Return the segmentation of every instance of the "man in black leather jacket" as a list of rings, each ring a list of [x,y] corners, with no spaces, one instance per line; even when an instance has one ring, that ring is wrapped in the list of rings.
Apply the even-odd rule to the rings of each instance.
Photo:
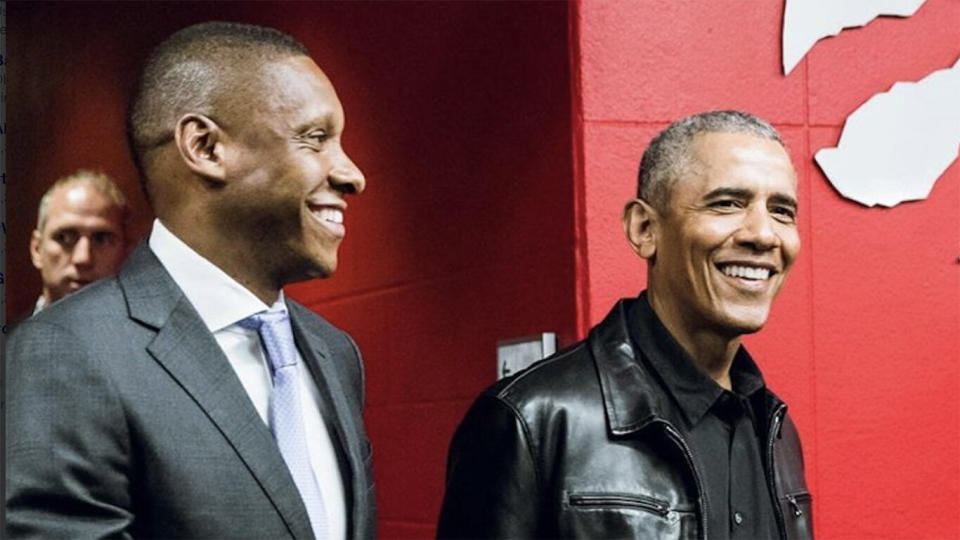
[[[795,172],[777,131],[762,119],[736,111],[714,111],[679,120],[655,138],[645,152],[640,167],[638,197],[625,205],[623,227],[633,250],[648,263],[648,288],[637,299],[620,301],[585,340],[490,388],[476,400],[456,433],[449,453],[447,485],[438,527],[438,537],[507,538],[548,537],[621,538],[812,538],[811,500],[805,484],[799,436],[783,402],[767,389],[759,370],[740,343],[742,335],[760,330],[799,250]]]

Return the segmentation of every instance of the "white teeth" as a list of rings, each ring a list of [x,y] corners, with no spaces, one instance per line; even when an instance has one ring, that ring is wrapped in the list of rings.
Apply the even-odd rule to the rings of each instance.
[[[343,211],[339,209],[329,208],[323,208],[315,213],[320,220],[333,222],[334,223],[342,224],[344,220]]]
[[[757,280],[768,280],[770,275],[770,270],[766,268],[742,266],[736,265],[727,265],[722,267],[723,273],[728,276]]]

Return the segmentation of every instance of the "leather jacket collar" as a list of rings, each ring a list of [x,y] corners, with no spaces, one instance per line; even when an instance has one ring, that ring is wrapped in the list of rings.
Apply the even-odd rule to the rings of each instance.
[[[587,342],[598,372],[609,429],[614,435],[623,436],[639,431],[655,421],[674,423],[674,412],[663,389],[659,387],[656,379],[639,357],[640,352],[634,350],[627,326],[627,313],[635,299],[621,299],[601,323],[594,327],[588,335]],[[765,387],[758,395],[760,410],[785,412],[785,404]],[[763,415],[761,421],[768,421],[767,415]]]

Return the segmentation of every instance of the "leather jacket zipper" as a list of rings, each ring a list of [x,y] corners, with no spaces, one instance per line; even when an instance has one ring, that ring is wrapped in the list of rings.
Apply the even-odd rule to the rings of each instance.
[[[768,487],[773,502],[774,512],[781,538],[787,539],[785,518],[781,509],[775,483],[774,447],[775,441],[780,434],[781,424],[786,408],[785,404],[781,403],[773,410],[769,423],[769,430],[767,438],[767,467],[766,474]]]
[[[703,535],[703,540],[708,540],[708,515],[707,502],[703,494],[703,489],[702,482],[695,468],[692,453],[689,448],[676,429],[670,423],[663,420],[655,420],[655,422],[662,424],[669,437],[674,441],[681,450],[687,462],[696,485],[698,501],[701,512],[701,527]]]
[[[572,494],[568,496],[569,503],[573,506],[614,506],[637,507],[657,514],[666,518],[670,511],[668,503],[655,498],[632,494],[581,493],[579,494]]]
[[[791,506],[795,517],[799,517],[803,515],[803,511],[800,506],[799,501],[809,501],[811,497],[806,493],[799,493],[801,494],[789,495],[785,497]]]

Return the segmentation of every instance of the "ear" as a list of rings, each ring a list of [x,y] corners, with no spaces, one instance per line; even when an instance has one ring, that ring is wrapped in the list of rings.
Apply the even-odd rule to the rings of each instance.
[[[641,199],[633,199],[626,204],[623,212],[622,221],[624,232],[629,243],[635,252],[642,258],[650,260],[655,256],[656,250],[657,231],[660,217],[656,210],[645,201]]]
[[[37,270],[41,270],[42,268],[41,244],[42,240],[42,236],[39,230],[35,229],[32,232],[30,242],[30,254],[32,263]]]
[[[174,130],[174,136],[176,147],[182,160],[191,171],[206,179],[218,182],[225,182],[224,155],[223,141],[225,134],[218,124],[210,118],[204,115],[192,113],[180,118]]]

